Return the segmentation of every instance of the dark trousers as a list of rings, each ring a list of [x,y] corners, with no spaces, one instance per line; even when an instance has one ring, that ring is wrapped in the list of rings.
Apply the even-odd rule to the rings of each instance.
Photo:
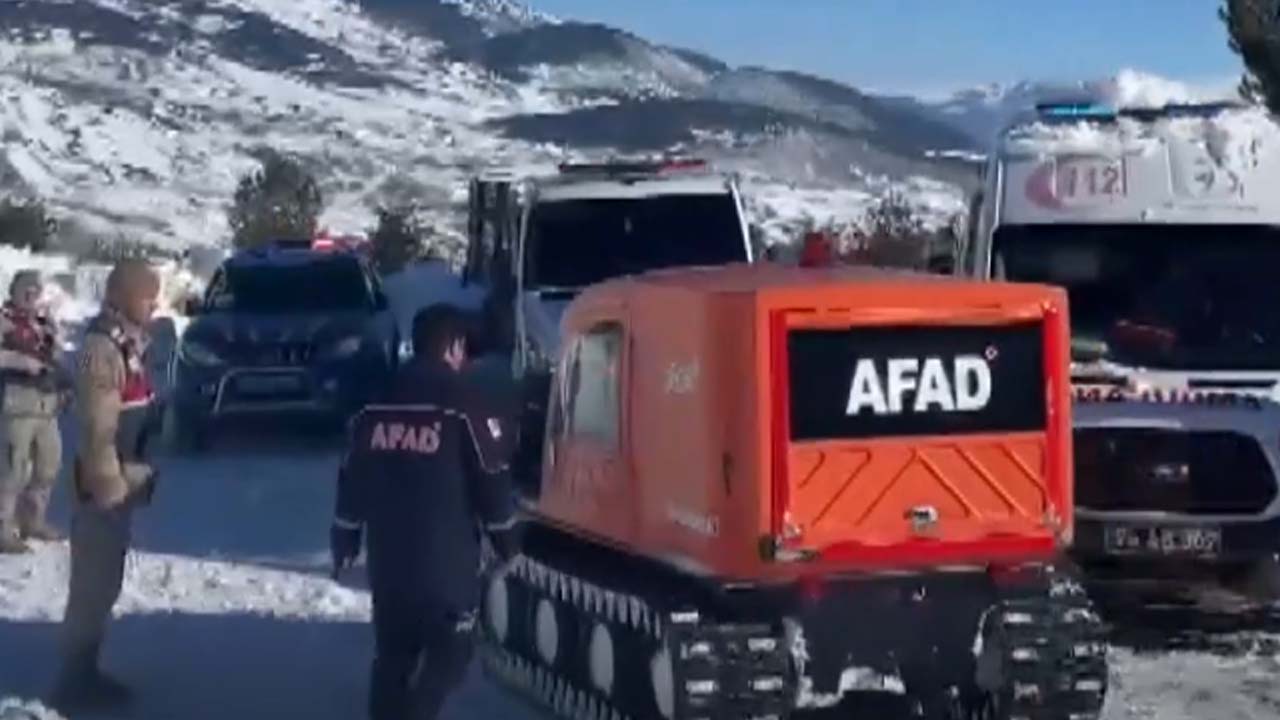
[[[106,511],[87,504],[80,504],[75,508],[71,524],[69,588],[63,623],[63,651],[69,662],[95,663],[115,604],[121,593],[131,535],[132,509],[126,505]]]
[[[473,631],[475,612],[460,613],[442,610],[427,603],[414,603],[380,600],[375,593],[373,613],[375,636],[375,654],[370,681],[369,712],[372,720],[435,720],[448,696],[465,678],[473,653]]]

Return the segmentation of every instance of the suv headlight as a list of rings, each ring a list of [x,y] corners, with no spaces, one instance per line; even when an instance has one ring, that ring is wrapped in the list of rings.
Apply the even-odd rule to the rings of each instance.
[[[178,346],[178,353],[181,359],[189,364],[203,366],[215,366],[223,364],[223,359],[213,350],[200,342],[192,340],[183,340]]]
[[[348,358],[358,353],[361,349],[363,345],[363,338],[358,335],[353,335],[341,339],[331,346],[328,352],[329,355],[336,358]]]

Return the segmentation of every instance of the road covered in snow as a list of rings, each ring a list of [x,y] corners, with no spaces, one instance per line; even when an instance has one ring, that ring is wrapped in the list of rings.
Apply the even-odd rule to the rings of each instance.
[[[105,651],[105,664],[139,691],[138,719],[186,719],[296,717],[333,720],[363,717],[368,665],[371,655],[370,601],[360,572],[335,583],[328,576],[328,533],[337,456],[333,439],[254,432],[226,438],[206,456],[164,457],[159,463],[162,480],[153,506],[137,515],[136,550],[130,561],[123,594]],[[56,668],[57,623],[66,597],[67,546],[46,544],[32,556],[0,559],[0,697],[37,698],[44,694]],[[477,671],[447,713],[448,718],[534,718],[515,698],[484,683]],[[54,519],[65,524],[67,513],[65,488],[60,488]]]
[[[143,720],[209,720],[242,717],[300,717],[329,720],[362,718],[371,642],[368,595],[359,572],[337,583],[328,578],[327,536],[337,455],[333,440],[252,430],[226,438],[207,455],[161,458],[162,483],[154,504],[137,517],[136,548],[105,654],[107,665],[140,690],[136,718]],[[1114,647],[1112,689],[1105,715],[1108,719],[1188,720],[1275,717],[1280,710],[1280,636],[1245,630],[1187,649]],[[0,697],[39,698],[45,691],[55,669],[57,624],[65,598],[67,553],[65,545],[43,546],[32,556],[0,559]],[[446,714],[454,720],[500,718],[515,720],[541,717],[516,697],[488,682],[477,668]],[[60,488],[54,518],[66,523],[65,488]]]

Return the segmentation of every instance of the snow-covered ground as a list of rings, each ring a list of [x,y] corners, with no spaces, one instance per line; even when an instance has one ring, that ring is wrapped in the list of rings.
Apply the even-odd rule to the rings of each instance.
[[[136,549],[106,651],[107,663],[140,690],[139,720],[223,720],[229,717],[306,717],[315,720],[345,720],[361,717],[371,645],[368,596],[358,572],[338,583],[328,578],[327,536],[337,456],[327,438],[310,441],[291,435],[230,437],[207,457],[164,456],[159,463],[163,480],[153,506],[137,516]],[[1274,716],[1280,702],[1280,638],[1249,632],[1233,638],[1234,651],[1138,651],[1122,648],[1113,649],[1112,693],[1104,716],[1109,720],[1251,720]],[[32,556],[0,559],[0,695],[32,700],[43,694],[54,670],[57,626],[65,596],[67,559],[65,545],[45,545]],[[445,716],[457,720],[531,720],[541,717],[515,697],[490,683],[477,669]],[[65,488],[60,488],[54,514],[57,522],[66,522]]]
[[[231,436],[208,457],[164,457],[159,463],[162,480],[153,507],[139,512],[125,588],[105,652],[106,664],[139,690],[141,699],[135,718],[145,719],[222,720],[226,718],[304,717],[324,720],[362,717],[371,645],[368,595],[357,572],[340,583],[329,579],[327,543],[337,456],[330,438],[314,442],[269,435],[264,442]],[[32,700],[44,694],[55,670],[57,625],[65,599],[67,553],[65,545],[44,545],[31,556],[0,559],[0,695]],[[477,671],[449,709],[448,718],[536,718],[517,701],[485,682]],[[54,521],[67,522],[64,486],[56,498]]]

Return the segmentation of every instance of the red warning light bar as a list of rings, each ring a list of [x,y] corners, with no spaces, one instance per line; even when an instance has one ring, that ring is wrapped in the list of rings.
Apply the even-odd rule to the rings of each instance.
[[[562,163],[557,166],[560,174],[650,175],[685,170],[704,169],[709,166],[706,160],[698,158],[674,158],[654,161],[618,161],[591,163]]]

